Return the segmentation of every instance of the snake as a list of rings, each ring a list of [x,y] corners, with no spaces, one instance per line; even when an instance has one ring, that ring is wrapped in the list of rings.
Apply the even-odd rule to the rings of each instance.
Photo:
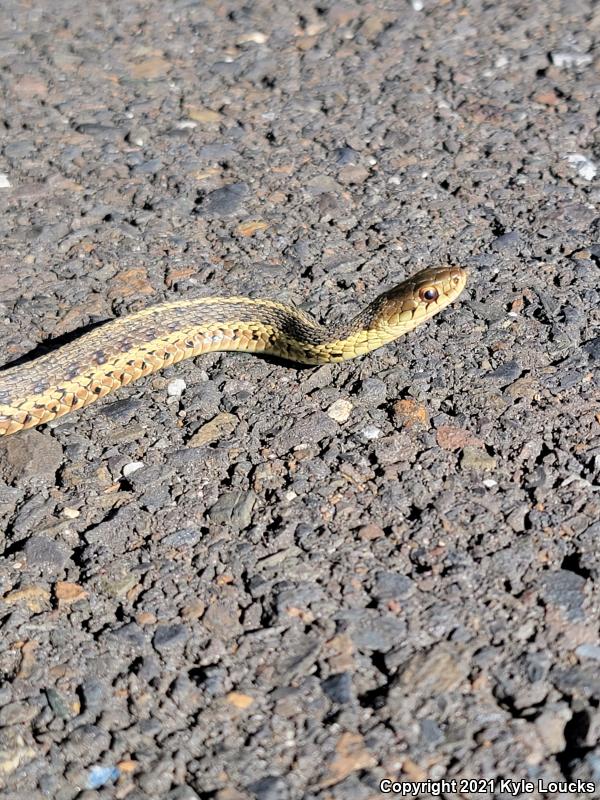
[[[352,319],[331,325],[320,324],[304,310],[274,300],[235,296],[212,296],[166,302],[109,321],[54,350],[32,360],[0,370],[0,437],[40,425],[87,406],[117,389],[185,359],[216,351],[237,351],[275,357],[303,365],[319,365],[338,362],[363,355],[393,341],[420,325],[454,301],[465,287],[467,275],[462,267],[445,265],[423,269],[393,288],[383,292]]]

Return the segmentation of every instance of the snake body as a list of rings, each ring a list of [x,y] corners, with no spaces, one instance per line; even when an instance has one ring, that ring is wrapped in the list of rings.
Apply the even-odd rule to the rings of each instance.
[[[26,363],[0,371],[0,436],[36,426],[88,405],[118,388],[187,358],[214,351],[238,351],[275,356],[301,364],[321,364],[346,360],[378,348],[420,325],[454,300],[465,286],[466,274],[460,267],[442,267],[423,270],[394,288],[382,294],[349,322],[333,326],[322,326],[302,310],[275,301],[242,297],[211,297],[163,303],[111,321],[54,351]]]

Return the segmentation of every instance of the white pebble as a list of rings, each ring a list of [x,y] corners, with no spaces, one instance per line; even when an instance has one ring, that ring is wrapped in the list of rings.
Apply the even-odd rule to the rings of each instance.
[[[267,35],[259,31],[253,31],[241,35],[237,40],[236,44],[241,44],[249,42],[259,44],[264,44],[268,39]]]
[[[347,421],[353,408],[352,403],[344,399],[338,399],[332,403],[327,410],[327,415],[334,420],[340,423],[343,423]]]
[[[167,389],[167,395],[170,397],[180,397],[185,390],[187,385],[184,379],[174,379],[168,384]]]
[[[482,482],[485,487],[488,488],[492,488],[497,485],[497,481],[496,481],[492,479],[484,479]]]
[[[127,477],[145,466],[144,462],[137,461],[135,462],[131,462],[125,465],[122,470],[123,477]]]
[[[556,51],[551,53],[551,59],[553,64],[559,68],[569,69],[570,68],[576,67],[580,68],[588,65],[594,60],[590,54],[573,52]]]
[[[0,188],[11,188],[11,184],[8,178],[8,175],[4,173],[0,173]]]
[[[374,440],[378,438],[382,435],[382,431],[377,427],[373,425],[368,425],[361,431],[361,435],[367,440]]]
[[[597,168],[594,162],[586,156],[582,154],[573,153],[565,156],[570,165],[574,167],[581,177],[589,181],[593,180],[597,173]]]
[[[80,515],[80,511],[74,508],[69,507],[65,507],[62,512],[63,516],[69,519],[77,519]]]

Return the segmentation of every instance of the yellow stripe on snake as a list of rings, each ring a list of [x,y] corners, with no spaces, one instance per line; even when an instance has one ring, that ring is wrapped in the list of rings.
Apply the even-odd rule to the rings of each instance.
[[[240,297],[212,297],[178,300],[154,306],[104,324],[56,350],[26,363],[0,371],[0,436],[36,426],[88,405],[118,388],[187,358],[214,351],[238,351],[275,356],[294,362],[315,365],[346,360],[369,352],[412,330],[451,303],[464,290],[466,272],[457,266],[425,269],[378,297],[351,321],[333,326],[322,326],[302,310],[275,301]]]

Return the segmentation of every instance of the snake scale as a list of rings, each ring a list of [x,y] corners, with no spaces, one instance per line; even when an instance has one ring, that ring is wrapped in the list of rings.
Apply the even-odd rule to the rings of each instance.
[[[353,319],[334,326],[321,325],[302,310],[271,300],[242,297],[209,297],[163,303],[108,322],[59,348],[31,361],[0,371],[0,436],[36,426],[88,405],[118,388],[187,358],[213,351],[238,351],[276,356],[293,362],[315,365],[346,360],[364,354],[390,342],[418,326],[448,305],[460,294],[466,284],[466,273],[462,268],[448,266],[422,270],[394,288],[381,294]]]

